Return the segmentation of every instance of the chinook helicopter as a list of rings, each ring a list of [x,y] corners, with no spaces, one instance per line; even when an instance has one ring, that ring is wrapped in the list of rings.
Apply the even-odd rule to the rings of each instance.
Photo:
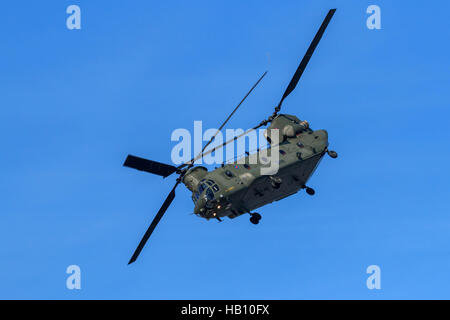
[[[332,158],[337,158],[337,153],[328,149],[328,133],[324,130],[312,130],[307,121],[301,120],[295,116],[286,114],[279,114],[283,101],[295,88],[324,32],[337,9],[331,9],[326,16],[273,113],[269,118],[262,121],[256,126],[216,147],[205,151],[217,134],[267,73],[266,71],[258,80],[196,157],[178,167],[130,155],[126,159],[123,166],[159,175],[165,178],[174,173],[178,174],[175,185],[167,197],[151,223],[135,251],[128,264],[135,262],[150,236],[175,197],[175,190],[181,182],[191,191],[194,204],[194,214],[205,219],[216,219],[220,221],[222,217],[235,218],[246,213],[250,214],[250,222],[257,225],[261,219],[261,214],[252,211],[269,203],[283,199],[303,189],[310,195],[314,195],[315,190],[305,185],[326,153]],[[208,171],[204,166],[193,166],[196,161],[243,136],[250,132],[270,123],[264,134],[270,146],[265,150],[268,155],[275,145],[279,153],[278,171],[272,175],[262,175],[260,170],[263,164],[250,161],[251,156],[247,151],[247,155],[239,165],[231,163],[224,164],[212,171]],[[278,134],[272,135],[273,130],[278,130]],[[263,150],[257,150],[258,155]]]

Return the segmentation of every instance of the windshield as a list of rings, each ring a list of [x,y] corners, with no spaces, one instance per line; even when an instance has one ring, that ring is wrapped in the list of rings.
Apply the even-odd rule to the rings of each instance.
[[[217,185],[215,181],[208,179],[209,180],[204,179],[200,181],[197,191],[194,193],[193,198],[194,202],[196,203],[200,196],[201,196],[204,192],[207,200],[211,200],[215,199],[214,193],[219,191],[220,190],[218,185]]]
[[[199,187],[198,188],[198,193],[200,194],[204,193],[203,192],[207,187],[208,186],[204,183],[200,183]]]
[[[211,188],[214,192],[218,192],[220,189],[216,182],[210,179],[206,180],[207,179],[203,179],[202,181],[201,179],[198,189],[198,193],[202,195],[203,191],[209,188]]]
[[[214,198],[214,194],[210,188],[208,188],[206,192],[207,201],[208,200],[213,200]]]

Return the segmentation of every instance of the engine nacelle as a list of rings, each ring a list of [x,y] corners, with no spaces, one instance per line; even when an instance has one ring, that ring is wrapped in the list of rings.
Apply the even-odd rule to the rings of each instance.
[[[270,126],[265,130],[264,135],[270,144],[278,144],[282,142],[288,138],[293,138],[298,134],[308,129],[310,124],[306,121],[298,119],[296,116],[284,114],[280,114],[272,121]],[[279,131],[278,137],[278,141],[274,141],[276,138],[271,136],[271,129],[278,129]]]

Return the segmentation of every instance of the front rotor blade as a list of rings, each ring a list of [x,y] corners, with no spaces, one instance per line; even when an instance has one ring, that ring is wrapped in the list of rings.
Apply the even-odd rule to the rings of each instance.
[[[134,253],[128,264],[135,262],[146,243],[157,225],[175,197],[175,190],[179,183],[180,182],[177,182],[165,200],[163,204],[154,218],[151,224],[144,235]]]
[[[132,155],[128,155],[123,165],[124,166],[139,170],[155,174],[166,177],[178,170],[176,167],[166,164],[146,159],[138,157]]]
[[[196,160],[200,159],[204,153],[205,149],[212,143],[217,135],[223,128],[237,110],[250,94],[257,86],[267,73],[267,71],[265,71],[262,75],[247,93],[231,113],[217,130],[213,136],[211,138],[205,145],[197,156],[193,158],[188,162],[181,165],[176,169],[178,169],[182,168],[186,166],[192,166]]]
[[[336,10],[337,9],[331,9],[328,13],[310,45],[307,51],[299,65],[284,94],[277,107],[280,108],[282,103],[287,96],[294,90],[308,63],[324,32],[328,25]]]
[[[221,145],[215,147],[206,151],[204,151],[198,155],[188,163],[182,164],[182,165],[178,167],[178,169],[182,168],[186,166],[190,163],[192,164],[193,163],[199,159],[216,151],[224,147],[230,143],[235,141],[243,136],[244,136],[257,129],[264,125],[265,124],[261,123],[260,124],[244,132],[225,142]]]
[[[235,108],[232,112],[217,130],[215,134],[213,136],[203,148],[201,152],[205,152],[204,151],[211,142],[214,141],[214,140],[217,135],[223,128],[237,110],[250,94],[256,87],[265,76],[267,73],[267,71],[266,70],[258,80],[247,93]]]

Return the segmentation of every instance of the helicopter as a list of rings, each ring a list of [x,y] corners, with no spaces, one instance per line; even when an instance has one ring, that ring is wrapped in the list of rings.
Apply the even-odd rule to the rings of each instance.
[[[303,189],[310,195],[315,195],[315,190],[305,184],[314,172],[322,158],[327,154],[332,158],[337,158],[337,152],[328,149],[328,134],[326,130],[312,130],[306,120],[301,120],[294,115],[280,114],[282,104],[286,97],[294,90],[336,10],[330,9],[300,63],[277,106],[271,116],[264,120],[254,127],[212,149],[206,149],[240,106],[264,77],[267,71],[257,81],[202,149],[199,155],[176,167],[171,165],[131,155],[127,156],[123,166],[158,175],[165,178],[173,174],[178,174],[175,184],[151,223],[132,256],[128,264],[135,262],[152,233],[175,197],[175,190],[182,182],[192,193],[192,199],[194,203],[194,214],[207,220],[216,219],[220,221],[224,216],[232,219],[244,214],[250,214],[250,222],[257,225],[262,217],[254,210],[268,204],[285,198],[294,194]],[[261,174],[262,163],[255,163],[250,161],[252,156],[246,151],[247,156],[241,160],[239,165],[232,163],[225,163],[211,172],[202,166],[195,166],[196,161],[243,136],[270,123],[264,134],[270,146],[265,151],[268,155],[274,150],[279,153],[278,168],[277,172],[271,175]],[[258,149],[257,155],[263,151]],[[278,133],[273,134],[274,130]]]

